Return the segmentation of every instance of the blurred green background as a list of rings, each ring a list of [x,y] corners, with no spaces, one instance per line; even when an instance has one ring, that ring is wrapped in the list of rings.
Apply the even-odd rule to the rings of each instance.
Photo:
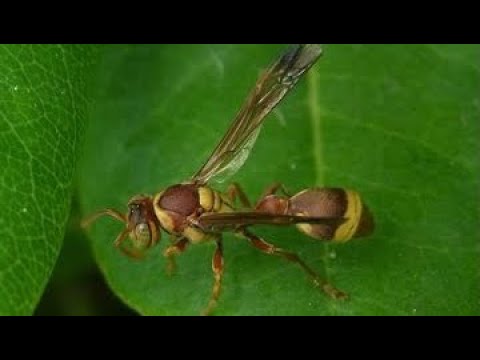
[[[138,315],[135,311],[124,304],[111,290],[106,283],[94,259],[89,239],[85,235],[80,226],[81,217],[76,196],[73,201],[71,214],[67,227],[64,243],[53,271],[52,276],[36,309],[34,315],[45,316],[125,316]]]

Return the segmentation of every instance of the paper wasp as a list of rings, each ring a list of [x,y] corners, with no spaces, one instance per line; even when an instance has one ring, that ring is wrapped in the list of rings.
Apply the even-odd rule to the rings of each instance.
[[[203,314],[209,314],[214,309],[220,294],[224,267],[222,233],[228,230],[245,239],[255,248],[265,253],[279,256],[298,264],[327,295],[335,299],[345,299],[347,295],[336,288],[312,269],[296,254],[274,246],[252,232],[251,227],[258,224],[285,225],[296,225],[299,230],[312,238],[333,242],[346,242],[353,238],[370,234],[374,227],[372,216],[356,191],[337,188],[309,188],[291,196],[282,184],[275,184],[268,188],[253,206],[238,184],[232,183],[226,192],[216,191],[208,185],[212,180],[231,176],[243,165],[256,140],[266,117],[322,55],[322,46],[314,44],[302,44],[288,49],[281,57],[262,73],[226,133],[200,169],[188,181],[173,185],[153,195],[137,195],[129,200],[127,213],[123,214],[113,209],[102,210],[85,219],[82,226],[87,226],[101,216],[107,215],[124,223],[125,227],[114,241],[114,245],[127,255],[136,258],[141,257],[144,251],[158,243],[163,230],[172,237],[172,243],[164,252],[170,273],[174,268],[174,257],[186,250],[188,245],[214,241],[216,247],[212,261],[214,281],[211,297]],[[241,207],[236,206],[237,201],[241,202]]]

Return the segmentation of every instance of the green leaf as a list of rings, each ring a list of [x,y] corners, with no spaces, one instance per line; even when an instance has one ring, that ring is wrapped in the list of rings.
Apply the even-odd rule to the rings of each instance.
[[[84,133],[84,123],[89,103],[87,94],[88,84],[92,78],[92,68],[97,52],[93,46],[53,45],[0,45],[0,163],[2,168],[0,172],[0,202],[2,209],[0,220],[0,314],[17,315],[31,314],[40,298],[51,273],[60,249],[70,208],[73,175]]]
[[[247,163],[232,179],[241,183],[251,198],[256,199],[269,184],[281,180],[291,192],[317,185],[339,186],[359,191],[375,216],[377,228],[371,237],[336,246],[313,240],[291,228],[257,227],[254,231],[281,247],[297,252],[313,267],[350,295],[351,299],[343,303],[330,300],[314,287],[302,271],[291,263],[260,253],[241,240],[229,234],[225,235],[225,273],[223,290],[216,315],[363,315],[378,314],[399,315],[480,314],[478,202],[479,170],[478,155],[480,72],[478,63],[480,46],[473,45],[327,45],[324,56],[268,120]],[[261,70],[277,57],[283,47],[270,45],[214,46],[163,45],[159,46],[113,46],[106,60],[100,86],[102,97],[93,117],[81,173],[80,196],[84,214],[108,206],[124,211],[129,197],[141,193],[155,193],[165,187],[188,179],[199,167],[221,137]],[[209,244],[192,246],[178,258],[178,273],[171,278],[166,275],[162,251],[169,243],[168,236],[141,261],[133,261],[121,255],[111,244],[124,225],[110,219],[101,219],[91,230],[96,257],[112,289],[128,304],[142,314],[197,314],[207,305],[213,281],[210,265],[214,247]],[[226,184],[214,188],[224,190]]]

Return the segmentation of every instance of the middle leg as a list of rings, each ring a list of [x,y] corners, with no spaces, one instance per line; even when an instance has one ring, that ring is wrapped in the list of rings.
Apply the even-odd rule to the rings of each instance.
[[[211,297],[208,304],[206,309],[202,313],[202,315],[209,315],[215,307],[218,301],[219,295],[220,297],[222,279],[223,277],[224,264],[223,253],[223,247],[222,240],[220,237],[216,242],[216,249],[212,261],[212,268],[214,275],[214,283],[212,291]]]

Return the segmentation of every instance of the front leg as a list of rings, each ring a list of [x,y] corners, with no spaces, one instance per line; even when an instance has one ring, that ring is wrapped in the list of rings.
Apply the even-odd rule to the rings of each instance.
[[[113,209],[109,208],[106,209],[102,210],[101,210],[94,213],[83,220],[81,222],[81,226],[82,228],[86,228],[88,227],[100,217],[103,216],[109,216],[121,222],[125,223],[128,221],[127,220],[126,216]]]
[[[173,275],[176,269],[176,265],[175,256],[185,251],[187,246],[189,242],[187,238],[183,237],[181,237],[172,245],[171,245],[165,249],[163,254],[167,259],[167,266],[166,271],[168,276],[169,276]]]
[[[210,300],[206,309],[201,314],[206,316],[210,314],[215,307],[217,303],[221,290],[221,284],[223,276],[224,265],[223,252],[223,248],[222,239],[218,238],[216,242],[216,249],[212,259],[212,268],[214,275],[214,283]]]
[[[133,259],[138,260],[142,259],[144,257],[144,253],[135,249],[129,248],[124,246],[124,241],[126,240],[129,233],[130,232],[128,228],[126,228],[118,235],[114,242],[114,246],[120,250],[123,254]]]

